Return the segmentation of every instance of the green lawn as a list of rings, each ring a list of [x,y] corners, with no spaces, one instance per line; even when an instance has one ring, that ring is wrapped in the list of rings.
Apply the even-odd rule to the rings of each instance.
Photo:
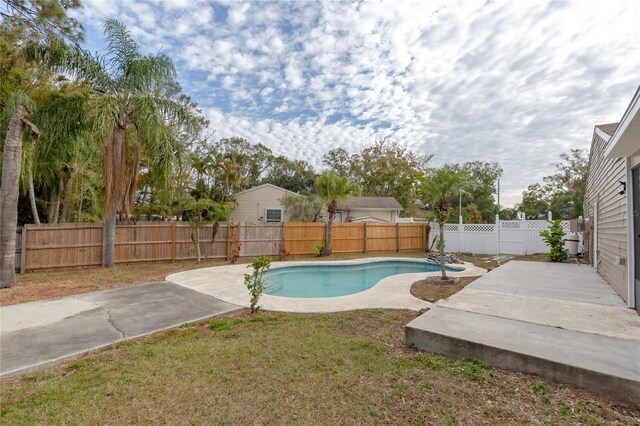
[[[121,344],[110,350],[22,377],[2,381],[0,424],[119,424],[142,423],[165,424],[446,424],[632,424],[640,419],[640,411],[575,388],[529,376],[493,369],[468,361],[460,361],[417,351],[403,345],[403,326],[417,314],[408,311],[369,310],[333,314],[311,315],[264,313],[252,318],[244,311],[210,321],[160,333],[145,339]]]

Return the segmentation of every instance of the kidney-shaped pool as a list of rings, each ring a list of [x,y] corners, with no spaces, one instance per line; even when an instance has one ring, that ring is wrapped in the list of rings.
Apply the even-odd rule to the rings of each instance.
[[[372,287],[383,278],[394,275],[411,273],[434,272],[440,269],[439,265],[430,264],[423,261],[379,261],[362,264],[348,265],[306,265],[285,267],[274,269],[265,273],[265,293],[276,296],[302,298],[319,298],[343,296],[363,291]],[[458,271],[462,269],[447,267],[447,271]]]

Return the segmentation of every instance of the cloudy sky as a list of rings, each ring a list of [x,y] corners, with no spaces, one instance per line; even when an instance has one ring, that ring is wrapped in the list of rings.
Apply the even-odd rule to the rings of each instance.
[[[233,2],[86,0],[79,16],[87,31],[86,47],[96,51],[104,47],[100,22],[115,16],[129,27],[146,52],[162,51],[174,59],[183,89],[202,106],[217,137],[238,135],[268,145],[274,152],[310,162],[320,168],[323,153],[339,146],[355,153],[378,138],[388,138],[422,154],[435,153],[433,165],[474,160],[499,161],[505,171],[502,181],[502,202],[509,205],[520,200],[521,191],[550,172],[559,154],[572,148],[589,148],[594,124],[618,121],[640,82],[640,1],[485,1],[455,2],[447,1],[283,2]]]

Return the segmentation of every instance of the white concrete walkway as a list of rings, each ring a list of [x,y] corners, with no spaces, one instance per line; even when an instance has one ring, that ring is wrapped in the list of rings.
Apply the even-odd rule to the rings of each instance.
[[[396,275],[385,278],[368,290],[345,296],[326,298],[299,298],[283,297],[264,294],[260,303],[262,309],[275,311],[298,312],[334,312],[370,308],[389,308],[418,310],[428,307],[430,303],[414,297],[410,293],[411,284],[429,275],[438,275],[439,271],[430,273],[417,273]],[[249,271],[246,264],[218,266],[182,272],[170,275],[166,279],[171,282],[233,304],[246,307],[250,307],[248,291],[244,284],[244,274]],[[340,261],[288,261],[274,262],[271,269],[289,266],[308,265],[353,265],[390,260],[395,261],[402,260],[416,262],[417,258],[379,257],[366,258]],[[453,277],[470,276],[480,276],[487,272],[469,263],[465,263],[463,271],[447,273]]]
[[[512,261],[483,276],[452,297],[438,302],[426,313],[408,324],[406,330],[408,343],[424,350],[465,358],[472,358],[490,365],[535,374],[582,387],[636,404],[640,401],[640,318],[590,266],[586,265]]]

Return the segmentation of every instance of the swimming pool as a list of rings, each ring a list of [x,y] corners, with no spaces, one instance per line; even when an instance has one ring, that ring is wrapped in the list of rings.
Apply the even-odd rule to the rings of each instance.
[[[439,266],[421,261],[394,261],[390,260],[351,265],[313,265],[291,266],[274,269],[265,273],[265,288],[264,293],[276,296],[299,298],[319,298],[343,296],[364,291],[372,287],[382,279],[391,275],[439,271]],[[447,267],[447,271],[459,271],[460,269]]]

